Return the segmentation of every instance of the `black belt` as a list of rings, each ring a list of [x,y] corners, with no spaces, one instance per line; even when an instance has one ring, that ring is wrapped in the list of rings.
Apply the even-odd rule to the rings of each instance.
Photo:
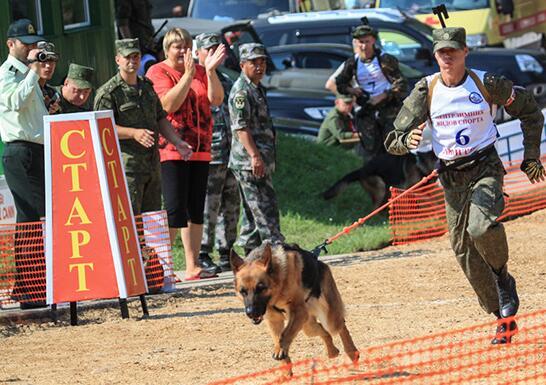
[[[482,161],[486,159],[495,149],[494,144],[492,144],[466,157],[460,158],[450,161],[444,160],[440,160],[440,167],[437,172],[442,172],[451,170],[458,171],[467,171],[472,169]]]

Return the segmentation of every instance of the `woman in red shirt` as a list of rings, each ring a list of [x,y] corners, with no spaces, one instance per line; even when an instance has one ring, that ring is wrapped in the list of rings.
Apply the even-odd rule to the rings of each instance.
[[[222,105],[224,94],[223,88],[215,70],[225,57],[225,48],[222,44],[214,53],[208,56],[204,66],[195,63],[192,56],[192,39],[188,31],[178,28],[173,28],[164,36],[163,47],[166,59],[150,67],[146,75],[151,80],[164,108],[168,114],[167,118],[181,138],[192,146],[193,154],[189,161],[184,161],[174,146],[161,137],[159,143],[162,178],[162,188],[169,221],[171,243],[173,244],[179,228],[186,258],[186,280],[208,278],[215,275],[214,268],[202,269],[197,261],[202,236],[204,204],[205,200],[212,133],[212,119],[210,107]]]

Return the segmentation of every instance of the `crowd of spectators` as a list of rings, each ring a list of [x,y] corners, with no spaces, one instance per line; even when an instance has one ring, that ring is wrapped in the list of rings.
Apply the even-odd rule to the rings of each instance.
[[[163,42],[165,60],[152,65],[144,76],[138,76],[142,55],[139,38],[126,38],[115,41],[117,73],[97,90],[93,100],[93,68],[71,62],[63,84],[55,87],[50,82],[61,57],[53,44],[38,35],[30,19],[19,19],[11,24],[8,31],[9,56],[0,68],[0,135],[6,147],[2,158],[7,183],[15,202],[18,224],[38,221],[45,216],[44,151],[44,115],[99,110],[112,110],[120,146],[134,215],[166,208],[172,244],[180,233],[186,260],[186,280],[211,278],[219,272],[229,270],[229,253],[235,243],[240,203],[244,209],[239,244],[248,252],[266,240],[281,241],[278,210],[271,180],[275,156],[275,138],[264,89],[260,83],[266,68],[264,47],[256,44],[241,44],[241,77],[234,83],[216,69],[225,59],[225,48],[217,34],[203,34],[197,38],[197,63],[192,56],[193,41],[189,31],[178,28],[168,30]],[[23,284],[25,269],[16,258],[16,282],[12,298],[24,308],[45,306],[43,302],[29,300]],[[221,256],[219,267],[211,258],[215,238]],[[22,242],[16,239],[16,256],[24,253]]]

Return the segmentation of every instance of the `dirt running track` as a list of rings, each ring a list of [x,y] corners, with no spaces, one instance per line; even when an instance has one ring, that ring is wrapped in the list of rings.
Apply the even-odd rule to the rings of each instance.
[[[254,326],[243,314],[241,306],[229,286],[212,289],[197,289],[149,298],[151,318],[140,320],[136,301],[131,303],[131,319],[121,321],[117,309],[89,309],[80,315],[80,326],[69,327],[67,318],[56,324],[46,320],[29,322],[25,325],[0,325],[0,384],[204,384],[210,381],[269,368],[277,364],[271,358],[271,341],[265,325]],[[435,333],[489,321],[491,317],[482,312],[474,295],[450,251],[447,236],[436,240],[402,247],[390,247],[380,251],[362,253],[332,267],[347,308],[347,322],[358,347],[377,345],[390,341]],[[546,307],[546,263],[544,247],[546,243],[546,210],[506,223],[511,253],[510,269],[517,279],[521,302],[520,312],[525,313]],[[292,360],[324,355],[321,341],[300,335],[293,345]]]

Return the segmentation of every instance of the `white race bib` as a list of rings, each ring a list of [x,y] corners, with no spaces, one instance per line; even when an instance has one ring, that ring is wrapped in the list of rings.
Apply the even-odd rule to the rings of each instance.
[[[391,85],[382,72],[377,56],[370,62],[363,63],[358,56],[354,57],[357,64],[357,79],[361,88],[372,96],[376,96],[390,89]]]
[[[441,81],[437,81],[433,90],[430,108],[430,119],[427,123],[431,127],[433,149],[437,157],[444,160],[452,160],[467,156],[490,145],[496,141],[497,130],[490,112],[490,106],[471,77],[468,75],[464,83],[456,87],[446,87]],[[483,82],[484,71],[473,70]],[[437,74],[426,77],[429,87],[432,80]]]

